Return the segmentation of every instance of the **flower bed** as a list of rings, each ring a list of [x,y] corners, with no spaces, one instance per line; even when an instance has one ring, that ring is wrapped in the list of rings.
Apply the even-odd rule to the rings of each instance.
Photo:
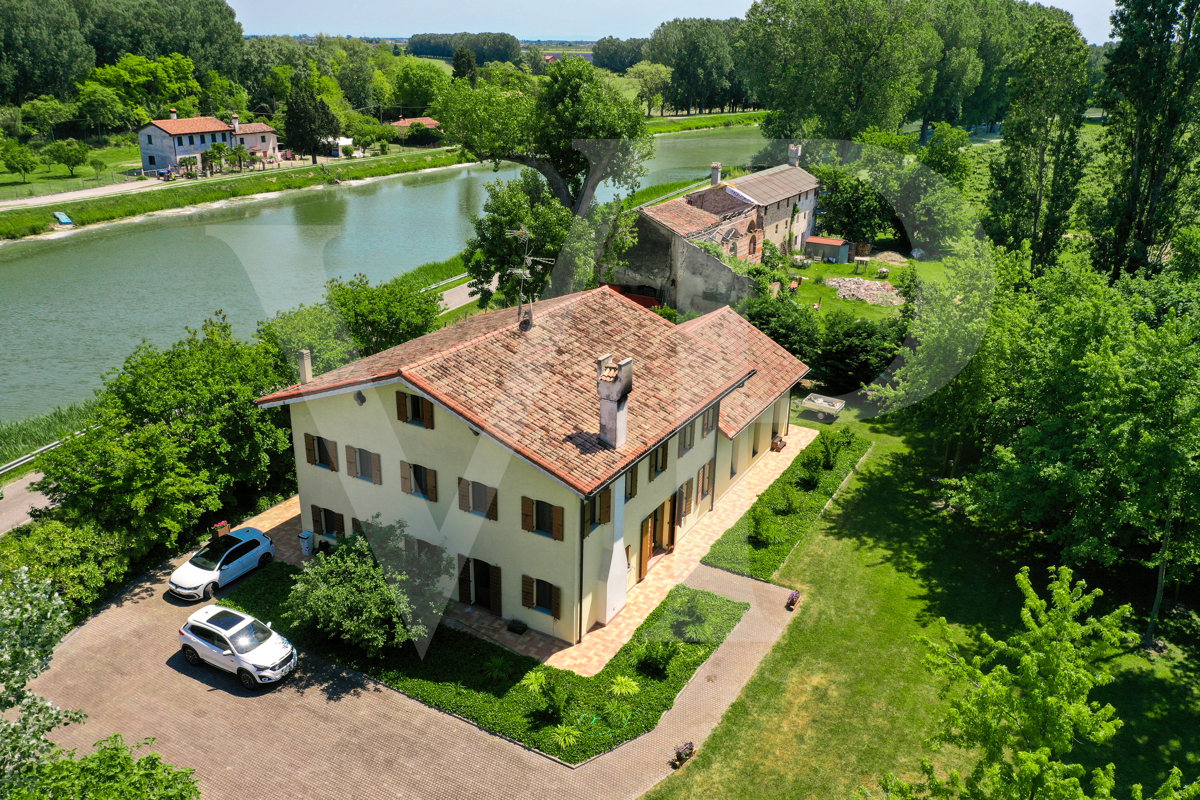
[[[749,606],[706,591],[678,585],[648,617],[632,638],[597,675],[586,678],[572,672],[555,669],[459,630],[439,626],[423,661],[409,645],[372,659],[355,650],[334,644],[317,634],[288,625],[282,616],[297,569],[279,561],[249,577],[221,603],[274,623],[274,627],[300,648],[364,673],[429,706],[458,715],[487,730],[573,763],[582,762],[653,729],[699,666],[713,653]],[[645,655],[639,643],[669,637],[679,609],[689,604],[703,612],[706,641],[683,642],[662,674],[638,662]],[[560,721],[548,709],[548,703],[521,682],[530,671],[544,671],[553,682],[566,688],[572,696]],[[610,725],[614,703],[624,708],[624,724]],[[636,680],[637,688],[630,694],[625,680],[616,681],[620,691],[613,691],[615,678]],[[574,736],[562,737],[562,726],[574,729]]]
[[[762,580],[769,581],[816,519],[828,501],[870,446],[871,442],[857,437],[839,453],[832,470],[820,470],[820,480],[814,489],[798,492],[796,507],[789,514],[779,514],[775,504],[775,490],[797,485],[804,473],[799,456],[739,520],[716,541],[701,561],[706,565]],[[779,534],[773,543],[763,544],[752,542],[752,518],[765,512],[774,515]]]

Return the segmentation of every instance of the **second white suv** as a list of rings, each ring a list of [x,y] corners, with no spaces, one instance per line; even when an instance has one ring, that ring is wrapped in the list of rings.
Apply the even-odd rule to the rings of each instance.
[[[214,604],[196,611],[178,631],[184,658],[192,665],[208,663],[228,672],[236,674],[245,688],[254,689],[260,685],[279,681],[294,670],[297,660],[296,650],[286,638],[273,631],[270,624],[264,624],[250,615]]]

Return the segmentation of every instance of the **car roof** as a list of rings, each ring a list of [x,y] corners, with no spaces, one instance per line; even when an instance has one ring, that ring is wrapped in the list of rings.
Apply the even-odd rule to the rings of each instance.
[[[254,618],[249,615],[236,610],[214,604],[205,607],[192,614],[188,619],[189,623],[198,622],[207,626],[229,633]]]

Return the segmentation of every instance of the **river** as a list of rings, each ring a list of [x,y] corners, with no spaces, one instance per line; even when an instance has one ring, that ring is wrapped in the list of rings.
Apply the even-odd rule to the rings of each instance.
[[[104,373],[118,366],[143,340],[167,346],[221,309],[239,336],[250,337],[259,321],[281,310],[320,300],[326,278],[362,273],[379,282],[424,263],[446,259],[460,251],[484,202],[487,182],[515,177],[519,169],[504,164],[497,173],[487,164],[382,179],[357,186],[310,189],[208,209],[193,209],[79,231],[57,239],[40,238],[0,246],[0,295],[4,300],[0,344],[0,421],[11,421],[92,397]],[[659,136],[644,186],[706,176],[712,161],[743,165],[764,145],[757,128],[733,128]]]

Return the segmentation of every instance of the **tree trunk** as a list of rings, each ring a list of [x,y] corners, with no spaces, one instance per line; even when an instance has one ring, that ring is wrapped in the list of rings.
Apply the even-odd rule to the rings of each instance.
[[[954,459],[951,465],[950,479],[954,479],[957,474],[962,455],[964,441],[961,437],[958,442]]]
[[[926,144],[929,127],[929,121],[923,117],[921,124],[921,127],[919,139],[919,143],[922,145]]]
[[[1168,517],[1167,527],[1168,531],[1164,538],[1159,557],[1160,562],[1158,570],[1156,593],[1154,602],[1151,611],[1147,629],[1143,639],[1143,646],[1148,647],[1152,646],[1154,642],[1154,631],[1163,595],[1166,570],[1166,562],[1170,537],[1169,530],[1170,522]]]
[[[317,165],[317,155],[315,151],[311,154],[311,156],[313,165]]]

